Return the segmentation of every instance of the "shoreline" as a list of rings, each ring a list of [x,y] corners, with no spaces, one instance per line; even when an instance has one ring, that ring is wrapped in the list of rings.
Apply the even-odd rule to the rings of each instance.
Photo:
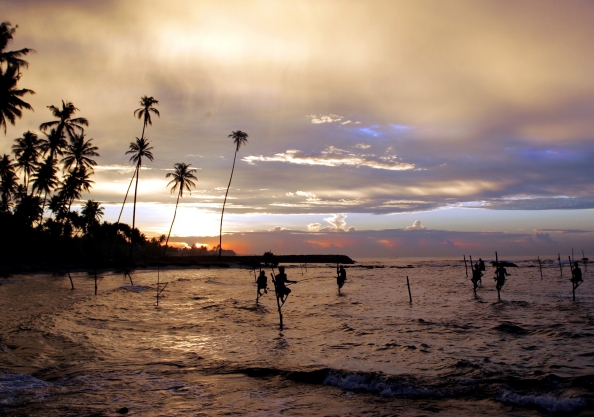
[[[71,272],[87,272],[111,270],[118,271],[130,271],[138,269],[155,268],[161,268],[168,269],[178,267],[211,268],[256,268],[264,266],[292,263],[305,264],[336,264],[353,265],[357,262],[345,255],[275,255],[273,262],[265,262],[264,256],[256,255],[248,255],[246,256],[201,256],[190,256],[168,257],[164,260],[158,261],[133,262],[129,263],[111,262],[97,265],[83,264],[67,264],[31,263],[0,267],[0,277],[6,278],[12,275],[18,275],[38,273],[50,273],[54,275],[65,275]]]

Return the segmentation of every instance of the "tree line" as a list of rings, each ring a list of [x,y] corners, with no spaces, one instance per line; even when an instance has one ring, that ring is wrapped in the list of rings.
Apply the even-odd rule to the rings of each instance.
[[[148,126],[152,125],[152,116],[161,116],[156,107],[159,103],[154,97],[144,96],[140,100],[140,107],[132,114],[142,121],[142,133],[130,145],[126,153],[134,164],[134,170],[116,223],[100,222],[105,212],[98,201],[88,200],[82,205],[80,212],[72,209],[73,203],[90,191],[94,183],[92,179],[99,149],[87,135],[84,128],[90,126],[87,118],[77,116],[79,110],[73,103],[63,100],[59,106],[47,105],[53,119],[39,125],[39,132],[27,131],[14,140],[11,154],[4,154],[0,159],[0,227],[4,235],[0,255],[9,263],[66,263],[74,261],[97,265],[124,264],[133,260],[163,258],[167,253],[169,240],[177,212],[178,204],[185,191],[189,192],[196,187],[196,169],[185,163],[175,163],[174,172],[166,174],[171,193],[178,193],[172,222],[167,236],[149,239],[136,228],[136,208],[139,180],[143,162],[154,160],[153,148],[145,135]],[[24,68],[28,68],[28,62],[22,59],[34,50],[27,48],[16,51],[6,51],[16,29],[7,21],[0,24],[0,125],[6,133],[7,123],[14,125],[24,110],[32,110],[32,106],[24,101],[23,96],[35,93],[30,89],[17,88]],[[235,143],[235,157],[221,215],[220,245],[209,252],[205,247],[177,252],[192,254],[222,253],[222,226],[225,205],[235,166],[235,159],[240,146],[246,143],[248,134],[235,130],[230,136]],[[132,184],[134,189],[132,226],[119,222]]]

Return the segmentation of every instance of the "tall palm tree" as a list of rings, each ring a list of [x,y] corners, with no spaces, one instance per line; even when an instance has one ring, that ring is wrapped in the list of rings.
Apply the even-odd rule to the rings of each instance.
[[[48,157],[41,165],[37,171],[32,175],[33,181],[32,192],[38,191],[38,196],[44,191],[44,196],[42,204],[42,217],[44,210],[48,194],[60,183],[57,175],[58,169],[56,160]]]
[[[15,143],[12,147],[12,149],[17,161],[17,166],[24,174],[24,184],[28,194],[30,174],[40,165],[37,163],[41,150],[41,141],[35,133],[27,130],[22,137],[14,139]]]
[[[0,159],[0,212],[8,212],[12,204],[12,200],[15,199],[15,194],[17,190],[18,180],[15,170],[15,163],[11,160],[9,155],[5,154]]]
[[[99,149],[91,143],[93,139],[85,140],[85,133],[75,134],[71,139],[70,143],[63,152],[65,156],[62,160],[64,170],[69,170],[74,164],[74,170],[80,166],[83,166],[93,172],[93,166],[97,165],[95,160],[90,158],[94,156],[100,156],[96,151]]]
[[[58,134],[55,128],[52,128],[49,133],[45,132],[44,133],[46,137],[45,139],[41,139],[41,149],[44,157],[49,153],[49,159],[56,160],[58,156],[62,156],[64,154],[64,150],[68,145],[67,141],[65,140],[64,135],[58,135]]]
[[[62,109],[52,105],[47,107],[58,120],[49,121],[41,124],[39,128],[44,132],[50,128],[55,127],[58,135],[67,134],[70,139],[72,139],[77,131],[83,134],[84,130],[83,126],[88,126],[88,119],[81,117],[73,118],[74,114],[80,110],[74,106],[73,103],[62,100]]]
[[[160,117],[160,112],[153,106],[158,104],[158,101],[152,97],[142,96],[140,102],[141,107],[134,111],[134,115],[139,119],[143,118],[143,128],[141,138],[142,140],[144,137],[145,129],[148,124],[152,126],[151,113],[153,113]]]
[[[132,154],[130,161],[132,162],[136,162],[136,182],[134,194],[133,217],[133,222],[132,229],[135,230],[135,216],[136,210],[137,192],[139,176],[140,171],[142,164],[142,158],[144,157],[153,162],[152,148],[147,140],[143,138],[136,138],[136,142],[131,142],[129,146],[129,150],[125,154]]]
[[[179,189],[173,218],[165,244],[163,253],[163,257],[165,256],[170,236],[175,219],[180,197],[183,197],[184,189],[191,193],[191,189],[197,187],[193,180],[197,181],[197,177],[193,174],[198,170],[194,169],[190,169],[191,164],[177,163],[174,166],[175,172],[166,174],[166,178],[172,177],[173,179],[166,185],[168,186],[172,185],[171,189],[171,193],[173,193]]]
[[[141,137],[141,139],[144,139],[145,129],[148,124],[152,125],[151,113],[153,113],[160,117],[160,112],[153,106],[158,104],[158,100],[154,99],[153,97],[143,96],[140,101],[141,108],[135,110],[133,114],[139,118],[139,119],[143,118],[143,127]],[[120,221],[129,192],[132,184],[138,172],[139,171],[135,169],[128,188],[127,189],[120,213],[118,219],[116,223]]]
[[[4,70],[0,65],[0,127],[4,128],[5,135],[7,131],[7,123],[15,125],[16,119],[22,117],[22,109],[33,110],[32,106],[21,99],[26,94],[35,94],[34,90],[26,89],[20,89],[16,87],[21,77],[18,65],[8,65]]]
[[[237,130],[239,131],[233,131],[228,137],[233,139],[233,141],[236,147],[230,180],[227,189],[224,200],[221,217],[220,226],[220,231],[219,254],[220,259],[222,252],[222,230],[224,211],[227,198],[232,179],[233,176],[237,153],[240,147],[248,142],[248,134],[244,132]]]

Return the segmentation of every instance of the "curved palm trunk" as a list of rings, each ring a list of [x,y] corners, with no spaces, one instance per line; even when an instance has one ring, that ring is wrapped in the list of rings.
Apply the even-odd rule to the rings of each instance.
[[[116,223],[119,223],[122,215],[123,211],[130,189],[135,177],[136,177],[137,169],[137,167],[134,171],[133,177],[132,177],[124,199],[120,213],[118,219]]]
[[[232,179],[236,160],[237,150],[239,149],[236,149],[232,169],[230,180],[228,185],[224,200],[221,217],[220,226],[220,233],[219,254],[219,258],[221,258],[222,250],[222,230],[224,211],[227,198]]]
[[[172,229],[176,216],[176,214],[180,197],[181,195],[182,189],[180,186],[180,191],[178,194],[173,218],[168,235],[166,241],[166,245],[165,245],[162,258],[166,257],[165,256],[168,245],[168,243]]]
[[[133,209],[133,220],[132,231],[131,242],[130,253],[130,257],[132,257],[134,240],[133,242],[133,240],[135,225],[136,204],[137,198],[137,192],[139,176],[139,173],[141,165],[141,157],[139,157],[139,161],[137,165],[137,169],[136,180],[134,196]]]

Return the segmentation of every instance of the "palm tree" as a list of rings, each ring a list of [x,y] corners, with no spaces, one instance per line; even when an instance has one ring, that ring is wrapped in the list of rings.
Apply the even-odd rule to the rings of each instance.
[[[55,126],[58,136],[61,136],[64,132],[69,136],[71,140],[75,137],[76,130],[83,134],[84,130],[83,126],[88,126],[88,120],[82,117],[74,118],[72,117],[79,109],[74,106],[72,102],[64,102],[62,99],[62,107],[61,111],[58,107],[52,105],[47,107],[52,112],[53,116],[59,120],[50,121],[40,124],[40,130],[44,131]]]
[[[39,165],[37,161],[40,155],[41,147],[41,141],[36,134],[30,131],[25,132],[21,138],[15,138],[15,143],[12,147],[12,149],[17,161],[17,166],[24,174],[24,184],[28,194],[29,181],[30,175]]]
[[[140,102],[141,108],[135,110],[134,115],[139,119],[143,118],[143,128],[141,138],[142,139],[144,138],[144,134],[147,124],[152,125],[151,113],[153,113],[160,117],[159,111],[155,108],[153,106],[158,104],[158,101],[152,97],[142,96]]]
[[[74,170],[80,166],[83,166],[93,171],[93,166],[97,165],[96,161],[90,158],[93,156],[100,156],[96,151],[99,149],[91,143],[93,139],[85,140],[85,133],[76,134],[72,137],[71,142],[66,148],[64,152],[65,157],[62,160],[64,170],[69,170],[74,164]]]
[[[28,62],[21,59],[21,58],[31,52],[35,52],[32,49],[26,48],[16,51],[5,51],[6,48],[13,39],[13,35],[18,25],[13,28],[10,22],[5,21],[5,22],[0,23],[0,64],[6,63],[17,68],[22,67],[28,67]]]
[[[38,196],[43,192],[45,192],[42,204],[42,217],[44,210],[48,194],[57,186],[59,182],[57,174],[58,170],[56,160],[48,157],[35,173],[32,175],[33,181],[32,192],[38,191]]]
[[[68,174],[65,178],[59,190],[59,192],[68,204],[68,210],[69,212],[74,199],[80,198],[82,192],[89,192],[92,185],[91,184],[95,182],[90,179],[90,172],[83,166],[79,166]]]
[[[142,158],[145,157],[151,161],[153,161],[153,155],[151,151],[153,148],[149,146],[149,142],[143,138],[136,138],[136,142],[131,142],[129,146],[129,150],[125,154],[132,154],[130,161],[136,162],[136,182],[134,195],[133,216],[133,222],[132,229],[135,230],[135,216],[136,210],[137,192],[139,176],[140,171],[142,163]]]
[[[55,128],[52,128],[49,133],[45,132],[44,133],[46,137],[45,139],[41,139],[41,149],[43,153],[43,156],[45,156],[49,153],[50,159],[55,160],[57,159],[57,156],[61,156],[64,154],[64,150],[68,145],[65,139],[63,134],[59,136]]]
[[[248,134],[244,132],[237,130],[239,131],[233,131],[228,137],[233,139],[233,141],[236,146],[235,154],[232,169],[230,180],[227,189],[224,200],[221,217],[220,226],[220,232],[219,255],[220,259],[222,252],[222,230],[224,211],[227,198],[233,175],[236,158],[237,153],[240,147],[248,142]]]
[[[83,227],[86,233],[94,225],[98,224],[104,213],[103,209],[100,205],[100,203],[92,200],[88,200],[82,208],[81,212],[84,226]]]
[[[17,180],[18,178],[15,171],[15,163],[11,160],[9,155],[5,154],[0,159],[0,212],[8,212],[16,193],[18,184]]]
[[[183,192],[185,188],[191,195],[191,189],[197,187],[193,180],[198,180],[194,174],[197,170],[195,169],[190,169],[191,164],[179,163],[174,164],[175,172],[166,174],[166,178],[172,177],[173,179],[166,185],[168,186],[172,185],[171,189],[171,193],[173,193],[179,188],[174,214],[163,252],[163,256],[164,258],[167,248],[169,239],[176,216],[176,214],[180,197],[183,197]]]
[[[21,77],[18,65],[8,65],[5,70],[0,67],[0,127],[4,128],[5,135],[7,131],[7,123],[15,125],[16,118],[22,118],[22,109],[33,110],[32,106],[21,99],[25,94],[35,94],[34,90],[26,89],[18,89],[17,84]]]
[[[158,104],[158,101],[152,97],[142,96],[140,102],[141,108],[135,110],[133,114],[139,118],[143,118],[143,127],[141,137],[141,139],[144,139],[144,135],[147,124],[152,125],[151,113],[153,113],[160,117],[159,111],[155,108],[153,106]],[[139,170],[134,170],[133,177],[132,177],[124,199],[120,213],[118,218],[117,223],[119,223],[131,186]]]

